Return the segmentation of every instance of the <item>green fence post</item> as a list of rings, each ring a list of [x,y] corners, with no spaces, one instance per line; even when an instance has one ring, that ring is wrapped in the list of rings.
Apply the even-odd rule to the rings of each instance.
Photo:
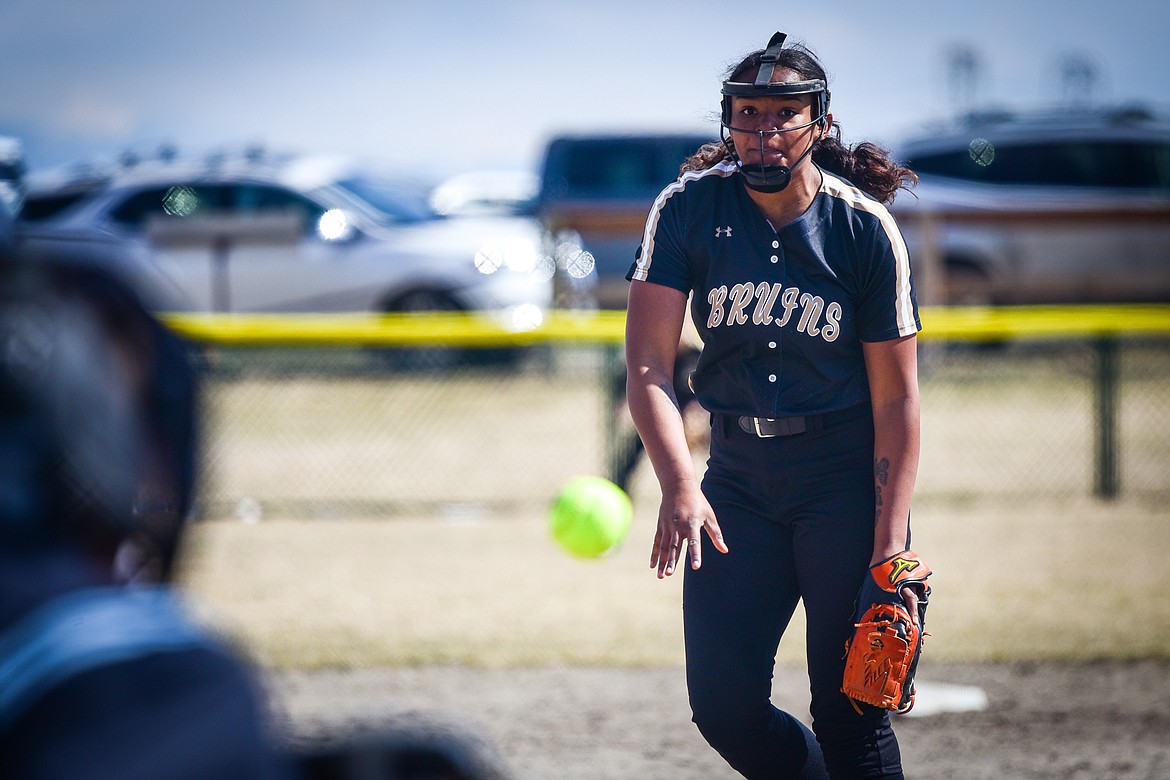
[[[602,396],[605,407],[602,411],[606,425],[606,472],[609,479],[614,480],[617,473],[622,446],[619,439],[618,416],[617,412],[620,400],[616,387],[616,379],[619,368],[619,352],[616,346],[607,344],[602,346],[604,356],[601,379],[605,384]]]
[[[1115,339],[1103,338],[1095,342],[1097,373],[1095,385],[1096,397],[1096,488],[1095,493],[1099,498],[1111,499],[1117,497],[1119,490],[1117,403],[1117,345]]]
[[[618,345],[607,345],[603,347],[605,357],[604,362],[603,375],[606,386],[603,396],[606,404],[606,461],[608,478],[625,489],[629,486],[622,483],[626,481],[627,465],[637,444],[637,433],[624,430],[621,424],[621,410],[625,403],[625,385],[624,378],[626,369],[622,347]]]

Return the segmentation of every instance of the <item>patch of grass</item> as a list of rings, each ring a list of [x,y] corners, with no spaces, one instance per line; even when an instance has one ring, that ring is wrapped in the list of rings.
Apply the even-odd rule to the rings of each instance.
[[[311,521],[267,520],[252,525],[225,520],[193,525],[181,577],[201,615],[231,636],[263,665],[278,668],[348,667],[453,664],[494,667],[576,665],[656,666],[682,664],[680,575],[659,582],[647,564],[657,502],[638,497],[634,527],[624,546],[607,558],[587,562],[570,557],[551,541],[542,515]],[[939,662],[1170,657],[1170,569],[1170,525],[1164,512],[1137,504],[984,502],[920,502],[914,513],[915,548],[935,570],[926,654]],[[803,659],[803,625],[799,610],[778,654],[782,663]]]

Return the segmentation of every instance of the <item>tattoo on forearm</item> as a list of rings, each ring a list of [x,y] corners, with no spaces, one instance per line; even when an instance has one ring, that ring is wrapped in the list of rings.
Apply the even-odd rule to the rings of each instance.
[[[886,485],[888,481],[889,469],[889,459],[883,457],[875,462],[875,524],[880,521],[883,503],[882,492],[882,487]]]

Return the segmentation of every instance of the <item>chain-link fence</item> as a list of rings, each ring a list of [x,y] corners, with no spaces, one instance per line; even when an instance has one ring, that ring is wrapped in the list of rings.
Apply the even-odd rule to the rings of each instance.
[[[581,337],[482,344],[516,349],[501,360],[398,361],[385,359],[387,343],[348,332],[328,345],[283,333],[283,346],[260,346],[273,332],[241,340],[208,337],[205,462],[201,509],[208,521],[193,528],[184,581],[266,665],[288,667],[462,664],[494,666],[681,664],[678,579],[662,583],[645,568],[660,494],[652,470],[642,456],[627,483],[635,508],[631,537],[603,560],[576,560],[551,542],[545,517],[553,498],[571,476],[613,473],[633,439],[621,400],[620,330],[601,332],[588,322]],[[996,342],[939,338],[943,322],[931,311],[920,347],[923,445],[916,500],[915,543],[936,568],[931,657],[938,660],[1168,657],[1170,612],[1139,594],[1166,591],[1167,501],[1170,495],[1170,329],[1155,335],[1084,329],[1075,336],[1025,338],[989,329]],[[802,631],[794,626],[779,651],[782,661],[803,658]],[[1006,603],[1019,619],[993,632],[984,630]],[[700,470],[705,456],[701,440],[693,455]]]
[[[1068,341],[1003,345],[927,346],[921,374],[923,430],[923,448],[918,493],[941,497],[1006,496],[1056,497],[1094,495],[1107,499],[1119,495],[1156,498],[1170,495],[1170,394],[1166,382],[1170,368],[1170,342]]]
[[[386,366],[379,355],[350,349],[222,351],[209,375],[205,402],[208,415],[202,514],[210,517],[234,514],[244,519],[261,515],[323,517],[478,512],[547,501],[566,478],[582,473],[603,473],[609,413],[604,380],[606,350],[596,348],[559,349],[556,354],[538,347],[516,365],[403,372]]]
[[[214,347],[209,353],[206,393],[205,475],[200,512],[206,517],[341,517],[498,511],[547,505],[567,478],[583,473],[607,474],[632,437],[619,395],[621,365],[617,346],[585,343],[531,345],[482,364],[432,370],[417,365],[404,370],[379,351],[360,347]],[[1151,339],[922,343],[921,369],[923,443],[918,492],[921,496],[962,498],[997,496],[1121,496],[1162,501],[1170,496],[1170,340]],[[654,487],[647,463],[638,467],[634,486]]]

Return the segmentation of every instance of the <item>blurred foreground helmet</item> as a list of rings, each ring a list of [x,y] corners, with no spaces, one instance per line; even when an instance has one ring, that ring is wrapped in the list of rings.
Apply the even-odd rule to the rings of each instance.
[[[99,271],[60,265],[15,263],[0,267],[0,544],[7,546],[69,544],[109,551],[131,540],[137,546],[140,565],[150,565],[160,579],[169,572],[182,524],[190,508],[194,488],[197,385],[185,345],[146,311],[129,288]]]

